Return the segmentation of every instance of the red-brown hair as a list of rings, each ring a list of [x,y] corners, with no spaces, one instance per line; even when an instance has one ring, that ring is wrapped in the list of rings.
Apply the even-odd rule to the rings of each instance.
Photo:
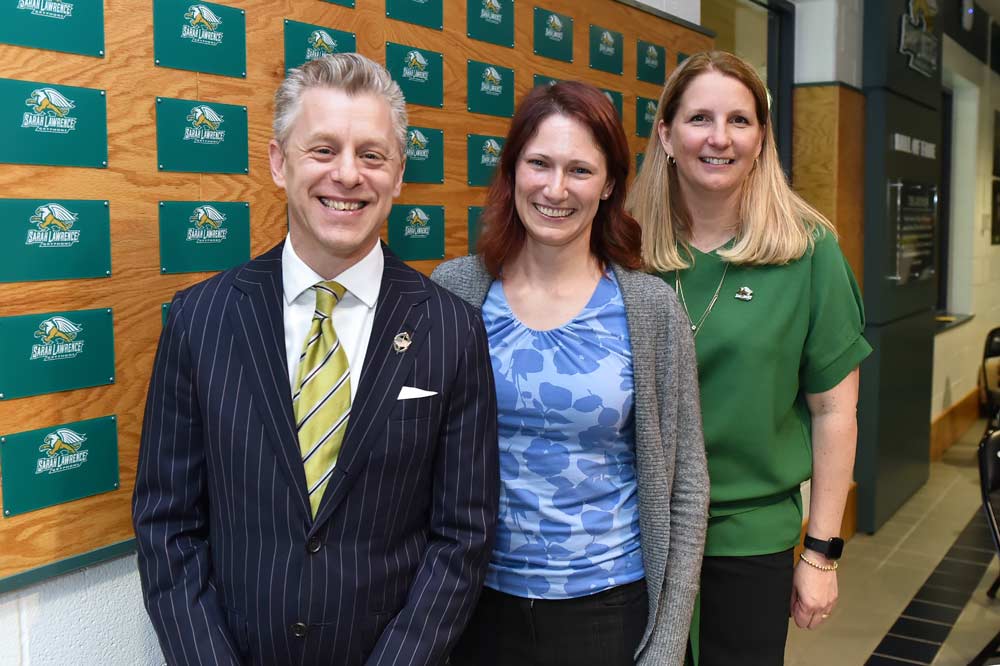
[[[514,196],[516,167],[524,147],[533,136],[544,119],[551,115],[559,114],[576,120],[588,129],[605,158],[609,179],[614,181],[613,188],[607,199],[601,200],[591,229],[590,246],[592,254],[605,266],[611,262],[632,270],[641,268],[641,227],[624,209],[630,157],[626,136],[614,105],[600,90],[589,84],[573,81],[565,81],[549,85],[535,87],[521,102],[513,118],[501,155],[496,174],[488,191],[486,206],[481,217],[483,228],[477,248],[487,270],[495,277],[499,277],[504,264],[518,255],[524,244],[526,232],[516,210]]]

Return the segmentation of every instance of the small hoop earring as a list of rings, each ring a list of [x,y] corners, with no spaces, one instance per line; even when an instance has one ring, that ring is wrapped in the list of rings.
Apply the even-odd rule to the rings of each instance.
[[[676,165],[676,161],[673,155],[668,154],[667,156],[667,160],[668,162],[671,166]]]

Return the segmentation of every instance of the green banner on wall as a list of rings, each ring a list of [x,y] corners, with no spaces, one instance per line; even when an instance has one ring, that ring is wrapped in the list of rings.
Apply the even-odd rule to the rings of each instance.
[[[515,0],[467,0],[467,37],[507,47],[513,47],[515,42],[514,15],[514,6]]]
[[[224,270],[248,261],[250,252],[249,203],[243,202],[196,201],[161,201],[159,207],[159,234],[161,273],[166,274]]]
[[[502,136],[471,134],[467,134],[467,162],[468,186],[489,186],[499,162],[502,149],[506,139]]]
[[[161,171],[195,172],[202,173],[248,173],[248,128],[246,107],[212,102],[158,97],[156,101],[157,151],[158,166]]]
[[[476,248],[482,228],[480,220],[484,207],[478,206],[468,206],[468,233],[468,254],[472,255],[476,253]]]
[[[104,56],[105,31],[104,26],[104,3],[86,0],[9,0],[0,7],[0,42],[35,48],[100,57]]]
[[[34,430],[0,436],[0,469],[2,473],[4,518],[110,491],[119,488],[118,449],[117,423],[115,415],[56,425]]]
[[[649,137],[653,129],[653,124],[655,123],[658,100],[641,96],[637,96],[636,101],[636,135],[642,137]]]
[[[108,154],[106,98],[103,90],[11,79],[0,79],[0,162],[26,164],[107,168]]]
[[[569,16],[550,11],[536,6],[533,10],[533,48],[535,54],[550,58],[567,62],[573,62],[573,19]]]
[[[419,25],[438,30],[443,30],[443,15],[442,0],[386,0],[386,16],[393,19]]]
[[[601,90],[614,106],[618,114],[619,118],[623,118],[623,93],[616,91],[602,88]]]
[[[324,0],[325,2],[351,8],[355,8],[355,0]]]
[[[404,175],[404,182],[413,183],[430,183],[439,184],[444,182],[444,143],[442,130],[431,128],[410,126],[407,133],[406,156],[406,163]]]
[[[467,110],[471,112],[504,117],[512,117],[514,110],[514,70],[494,64],[472,60],[467,60]]]
[[[353,52],[357,50],[355,33],[342,31],[323,26],[284,19],[284,54],[286,71],[328,54]]]
[[[443,55],[439,52],[386,41],[386,66],[393,78],[400,86],[408,104],[415,104],[434,107],[443,107]]]
[[[643,81],[659,85],[663,84],[665,80],[666,52],[664,47],[638,39],[637,44],[637,79]]]
[[[621,75],[623,71],[623,37],[622,33],[591,24],[589,32],[589,64],[590,68]]]
[[[7,282],[106,277],[111,274],[110,228],[108,202],[99,200],[35,199],[0,199],[0,245],[0,282]]]
[[[444,225],[444,207],[437,205],[402,205],[393,205],[388,222],[388,230],[389,246],[398,257],[405,261],[443,259],[445,242]]]
[[[114,383],[115,374],[113,321],[111,309],[98,309],[54,312],[6,317],[0,317],[0,399],[9,399]]]
[[[157,66],[236,77],[246,78],[246,29],[245,10],[208,2],[192,3],[188,0],[153,0],[154,59]]]

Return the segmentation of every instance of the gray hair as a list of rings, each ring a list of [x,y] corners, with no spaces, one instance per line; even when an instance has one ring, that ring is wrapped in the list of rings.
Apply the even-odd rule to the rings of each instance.
[[[340,90],[352,96],[366,94],[381,96],[389,104],[394,132],[399,146],[401,159],[405,154],[408,120],[404,96],[399,86],[384,67],[366,57],[356,53],[338,53],[324,56],[306,63],[299,67],[291,69],[275,93],[273,128],[275,138],[283,148],[299,110],[302,95],[311,88],[330,88]]]

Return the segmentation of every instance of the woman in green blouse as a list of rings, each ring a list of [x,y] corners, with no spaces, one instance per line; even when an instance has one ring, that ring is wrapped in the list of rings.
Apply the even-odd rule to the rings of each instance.
[[[700,609],[695,610],[690,651],[695,662],[709,666],[721,664],[765,665],[782,664],[790,613],[798,627],[817,628],[832,610],[837,598],[836,562],[842,546],[838,536],[853,469],[857,428],[858,365],[872,350],[863,337],[862,301],[855,279],[839,248],[833,225],[791,190],[781,170],[770,122],[766,87],[750,65],[727,52],[709,52],[691,56],[669,77],[658,105],[656,130],[647,147],[644,164],[628,199],[629,210],[643,225],[644,260],[674,288],[691,322],[697,349],[705,439],[711,484],[711,507],[701,579]],[[792,559],[802,526],[801,482],[812,477],[807,544],[800,561]]]

